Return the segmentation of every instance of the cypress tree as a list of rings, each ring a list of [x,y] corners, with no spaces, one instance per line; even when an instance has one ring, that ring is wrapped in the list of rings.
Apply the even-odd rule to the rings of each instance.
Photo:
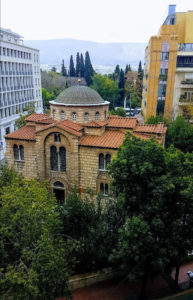
[[[66,68],[64,64],[64,60],[62,60],[62,64],[61,71],[62,76],[65,76],[66,78],[67,74]]]
[[[125,89],[124,91],[125,85],[125,75],[123,70],[121,68],[120,73],[120,74],[118,86],[120,90],[119,92],[120,96],[121,103],[119,104],[122,105],[123,103],[122,104],[124,96]]]
[[[81,66],[79,52],[77,52],[76,59],[76,77],[80,77],[80,72]]]
[[[143,78],[143,71],[141,61],[139,61],[138,72],[138,77],[141,81]]]
[[[129,63],[128,70],[130,73],[132,71],[131,68],[131,67]]]
[[[51,71],[56,72],[56,67],[52,67]]]
[[[127,74],[129,70],[129,67],[127,63],[125,70],[125,74]]]
[[[70,57],[70,61],[69,74],[71,77],[75,77],[75,71],[73,59],[73,58],[72,54]]]
[[[120,68],[118,64],[115,69],[114,73],[118,75],[119,78],[120,75]]]
[[[80,61],[80,76],[83,77],[84,77],[85,67],[84,63],[84,59],[82,54],[81,52]]]
[[[88,51],[86,51],[85,56],[85,71],[84,76],[86,81],[88,85],[89,86],[92,82],[92,76],[94,75],[94,71],[91,63],[90,57]]]

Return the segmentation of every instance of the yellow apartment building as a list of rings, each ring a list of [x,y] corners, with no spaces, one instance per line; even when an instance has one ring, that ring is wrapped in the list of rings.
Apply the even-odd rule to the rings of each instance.
[[[154,116],[161,113],[168,119],[175,119],[177,115],[183,115],[191,120],[191,113],[193,109],[193,11],[181,12],[176,12],[176,5],[169,5],[168,15],[166,18],[157,35],[151,37],[145,51],[144,73],[143,86],[142,109],[144,120],[151,116]]]

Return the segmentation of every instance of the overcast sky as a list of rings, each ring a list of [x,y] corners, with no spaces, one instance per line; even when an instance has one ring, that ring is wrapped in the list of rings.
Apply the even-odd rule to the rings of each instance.
[[[10,29],[20,34],[27,40],[46,39],[71,38],[101,42],[147,42],[151,35],[157,34],[159,28],[167,14],[169,4],[177,4],[177,11],[182,11],[193,10],[193,0],[177,0],[173,1],[165,0],[0,0],[1,4],[1,27]]]

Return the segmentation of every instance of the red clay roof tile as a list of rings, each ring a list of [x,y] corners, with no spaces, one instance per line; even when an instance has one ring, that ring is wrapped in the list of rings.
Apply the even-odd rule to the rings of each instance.
[[[52,120],[50,116],[46,114],[43,114],[33,113],[24,120],[29,121],[34,121],[32,122],[47,120]]]
[[[79,124],[75,123],[69,120],[64,120],[62,121],[57,122],[57,124],[60,124],[58,125],[68,127],[75,130],[76,131],[80,131],[84,128]]]
[[[115,128],[113,127],[122,128],[126,128],[131,129],[135,128],[138,122],[137,118],[130,118],[115,116],[111,116],[108,118],[108,122],[107,127]]]
[[[84,146],[94,147],[109,148],[115,148],[115,149],[119,148],[123,141],[125,137],[125,133],[124,133],[120,131],[113,131],[109,130],[105,132],[104,132],[102,136],[91,135],[85,136],[82,137],[79,143],[79,145]]]
[[[14,139],[25,140],[34,141],[36,140],[35,133],[35,126],[31,125],[26,125],[17,130],[11,133],[6,135],[5,138],[8,139]]]
[[[159,123],[156,125],[148,125],[150,124],[142,125],[137,125],[135,129],[134,127],[134,132],[148,133],[161,134],[164,132],[164,123]]]

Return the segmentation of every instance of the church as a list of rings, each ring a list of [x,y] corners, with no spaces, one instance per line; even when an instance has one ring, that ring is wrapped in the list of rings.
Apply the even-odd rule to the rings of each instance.
[[[33,113],[26,120],[26,125],[15,131],[5,136],[6,142],[6,154],[8,166],[13,167],[21,173],[27,179],[35,178],[41,181],[48,180],[51,189],[54,193],[59,203],[63,203],[76,184],[78,193],[83,197],[87,195],[88,190],[92,191],[94,195],[101,193],[104,197],[108,197],[110,190],[110,177],[107,167],[113,156],[121,145],[124,139],[126,132],[129,131],[135,136],[145,140],[154,137],[159,143],[164,144],[165,138],[166,128],[162,122],[157,125],[140,125],[137,118],[127,118],[109,115],[109,102],[102,99],[100,95],[94,90],[85,86],[73,86],[64,90],[55,100],[50,102],[50,115]]]

